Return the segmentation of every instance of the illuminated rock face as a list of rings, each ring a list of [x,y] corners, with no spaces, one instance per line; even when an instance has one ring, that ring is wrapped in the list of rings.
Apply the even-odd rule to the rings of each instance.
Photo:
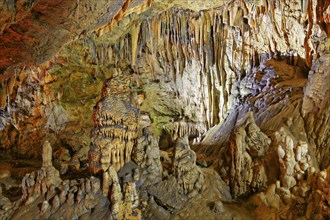
[[[83,1],[43,1],[8,1],[0,4],[3,11],[0,21],[0,219],[46,218],[117,219],[219,219],[219,212],[224,219],[295,219],[327,219],[330,215],[329,197],[330,179],[330,113],[330,62],[329,1],[230,1],[198,0],[150,1],[139,0],[98,1],[94,3]],[[21,168],[18,164],[42,157],[44,162],[38,165],[38,172],[27,172],[19,186],[13,179]],[[47,60],[62,47],[58,54],[48,62],[24,67],[19,66]],[[22,195],[11,193],[22,190]],[[61,179],[56,168],[61,169]]]
[[[126,163],[131,160],[132,150],[136,145],[138,133],[139,109],[132,105],[133,98],[129,87],[130,81],[130,76],[116,76],[107,80],[102,90],[102,99],[95,105],[93,118],[95,127],[91,132],[91,147],[89,153],[89,167],[92,173],[96,175],[100,170],[107,171],[109,166],[114,166],[117,171]]]

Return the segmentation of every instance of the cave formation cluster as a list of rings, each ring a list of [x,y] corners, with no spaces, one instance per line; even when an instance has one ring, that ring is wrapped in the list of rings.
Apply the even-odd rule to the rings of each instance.
[[[291,1],[285,0],[244,0],[220,1],[176,0],[167,2],[157,0],[71,1],[29,0],[0,1],[0,219],[330,219],[330,0]]]

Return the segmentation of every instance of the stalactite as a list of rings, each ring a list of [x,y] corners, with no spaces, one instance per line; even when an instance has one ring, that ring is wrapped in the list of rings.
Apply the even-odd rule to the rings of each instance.
[[[0,109],[2,109],[6,108],[7,94],[7,88],[6,90],[7,84],[6,86],[5,82],[2,82],[0,85]]]
[[[107,59],[111,65],[113,58],[112,60],[113,55],[113,51],[111,46],[109,45],[108,44],[107,51]]]
[[[263,22],[260,15],[271,16],[270,20],[275,21],[274,15],[277,8],[281,7],[282,1],[268,1],[263,4],[253,4],[243,1],[239,1],[227,7],[197,13],[176,9],[168,10],[157,15],[140,21],[132,25],[131,30],[115,44],[109,43],[106,50],[98,51],[97,55],[98,59],[106,59],[117,67],[119,63],[128,63],[136,73],[141,70],[149,72],[151,81],[156,80],[162,74],[169,74],[174,86],[187,67],[194,59],[201,68],[200,79],[201,96],[209,100],[203,104],[205,119],[209,126],[213,126],[218,115],[222,115],[222,113],[212,111],[224,111],[229,108],[228,104],[231,94],[231,86],[229,80],[234,77],[241,78],[250,71],[252,66],[258,65],[258,52],[260,48],[251,49],[253,43],[258,40],[258,33]],[[219,103],[214,102],[215,96],[214,92],[219,92]],[[88,42],[94,55],[95,47],[93,42]],[[228,69],[238,75],[228,77]],[[273,52],[277,50],[275,45],[268,49]],[[141,62],[146,63],[147,68],[141,66]],[[217,87],[211,79],[217,79]],[[287,22],[282,19],[282,27]],[[233,64],[233,60],[239,61]],[[210,116],[208,111],[213,112]]]
[[[16,73],[15,75],[9,78],[7,82],[7,93],[9,97],[13,92],[16,81]]]
[[[136,63],[138,48],[138,43],[140,31],[140,24],[136,24],[138,25],[133,25],[131,32],[132,48],[132,66],[135,67]]]

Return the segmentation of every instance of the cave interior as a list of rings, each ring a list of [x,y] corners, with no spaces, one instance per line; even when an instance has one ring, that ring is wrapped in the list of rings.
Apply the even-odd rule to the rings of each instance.
[[[65,0],[0,0],[0,219],[182,219],[300,219],[330,220],[330,0],[179,0],[164,1],[156,0]]]

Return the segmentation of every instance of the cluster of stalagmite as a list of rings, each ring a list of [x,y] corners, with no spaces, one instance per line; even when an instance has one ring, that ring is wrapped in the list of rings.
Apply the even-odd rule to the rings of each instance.
[[[99,200],[101,195],[100,180],[93,177],[86,179],[82,178],[78,180],[68,180],[62,181],[59,175],[59,171],[52,166],[52,148],[47,140],[43,146],[43,162],[42,166],[38,172],[33,172],[25,176],[22,181],[22,196],[20,200],[14,203],[3,217],[5,219],[10,218],[14,219],[31,218],[41,218],[45,219],[50,218],[58,218],[62,217],[69,218],[74,218],[74,216],[82,216],[90,213],[92,209],[99,209],[95,206],[107,205],[97,201]]]
[[[94,177],[88,178],[83,178],[76,180],[68,180],[62,181],[57,186],[53,185],[49,187],[44,188],[43,185],[39,186],[38,182],[34,183],[32,177],[33,173],[29,175],[29,185],[25,188],[23,188],[23,196],[20,201],[21,205],[15,212],[15,214],[11,217],[14,219],[20,219],[23,217],[28,217],[35,218],[36,216],[42,218],[58,218],[62,217],[69,218],[76,216],[80,217],[89,215],[93,209],[100,215],[101,215],[100,211],[105,209],[110,214],[109,203],[107,202],[107,198],[102,195],[100,180]],[[33,212],[36,210],[31,210],[31,206],[33,207],[35,203],[41,203],[38,212]]]
[[[329,192],[330,183],[329,180],[329,167],[321,171],[317,171],[313,166],[305,171],[298,167],[296,162],[289,161],[283,162],[280,158],[280,162],[282,167],[280,175],[285,177],[284,180],[279,180],[272,184],[270,184],[265,192],[261,192],[252,196],[250,202],[254,205],[259,207],[256,212],[261,213],[268,209],[269,213],[268,216],[276,216],[287,219],[296,217],[310,219],[326,219],[330,217]],[[281,154],[288,158],[297,154],[289,150],[285,153]],[[289,145],[292,140],[289,136],[285,136]],[[276,214],[271,213],[271,209],[280,210]],[[292,172],[294,174],[288,174],[288,172]],[[293,161],[297,160],[293,158]],[[288,171],[289,168],[292,171]]]
[[[328,200],[329,179],[328,178],[329,168],[320,171],[314,161],[307,142],[302,140],[297,140],[287,128],[283,127],[277,132],[275,132],[275,144],[277,147],[277,154],[279,162],[279,179],[276,183],[276,189],[274,192],[281,198],[280,202],[290,206],[290,211],[283,211],[282,216],[290,217],[291,216],[297,216],[301,217],[304,216],[308,219],[312,217],[324,219],[330,216],[330,207]]]
[[[136,144],[136,139],[138,135],[138,121],[139,111],[132,103],[132,96],[129,89],[130,76],[116,76],[106,81],[102,90],[102,97],[95,107],[93,117],[95,126],[91,133],[91,145],[89,153],[89,166],[92,173],[98,173],[100,170],[107,171],[109,166],[113,166],[118,171],[126,163],[131,160],[131,155],[133,148]]]
[[[80,218],[90,218],[103,219],[107,218],[120,219],[129,219],[134,216],[138,218],[141,212],[138,210],[139,202],[138,192],[136,190],[136,183],[140,177],[139,170],[135,168],[127,173],[125,172],[121,179],[113,166],[110,166],[107,171],[103,173],[102,179],[92,176],[88,178],[82,178],[70,180],[62,180],[59,176],[59,171],[52,167],[51,159],[52,159],[51,147],[47,140],[44,145],[43,156],[43,165],[39,171],[27,174],[22,181],[22,194],[21,199],[12,204],[7,198],[2,195],[2,191],[0,191],[0,200],[1,204],[0,215],[1,219],[20,219],[25,218],[32,219],[56,219],[63,218],[67,219]],[[123,167],[126,172],[130,168]]]
[[[43,144],[42,157],[43,161],[42,166],[37,173],[35,172],[30,173],[26,174],[22,181],[22,193],[21,202],[26,205],[30,204],[37,200],[41,195],[45,196],[45,195],[50,189],[54,189],[60,185],[62,181],[60,177],[60,174],[58,170],[56,170],[52,163],[52,148],[49,142],[47,141]]]
[[[194,151],[190,149],[188,141],[188,136],[186,135],[177,139],[174,148],[174,152],[173,173],[177,179],[179,186],[179,193],[187,195],[190,198],[195,197],[202,189],[204,181],[204,177],[200,169],[196,164],[196,155]]]

